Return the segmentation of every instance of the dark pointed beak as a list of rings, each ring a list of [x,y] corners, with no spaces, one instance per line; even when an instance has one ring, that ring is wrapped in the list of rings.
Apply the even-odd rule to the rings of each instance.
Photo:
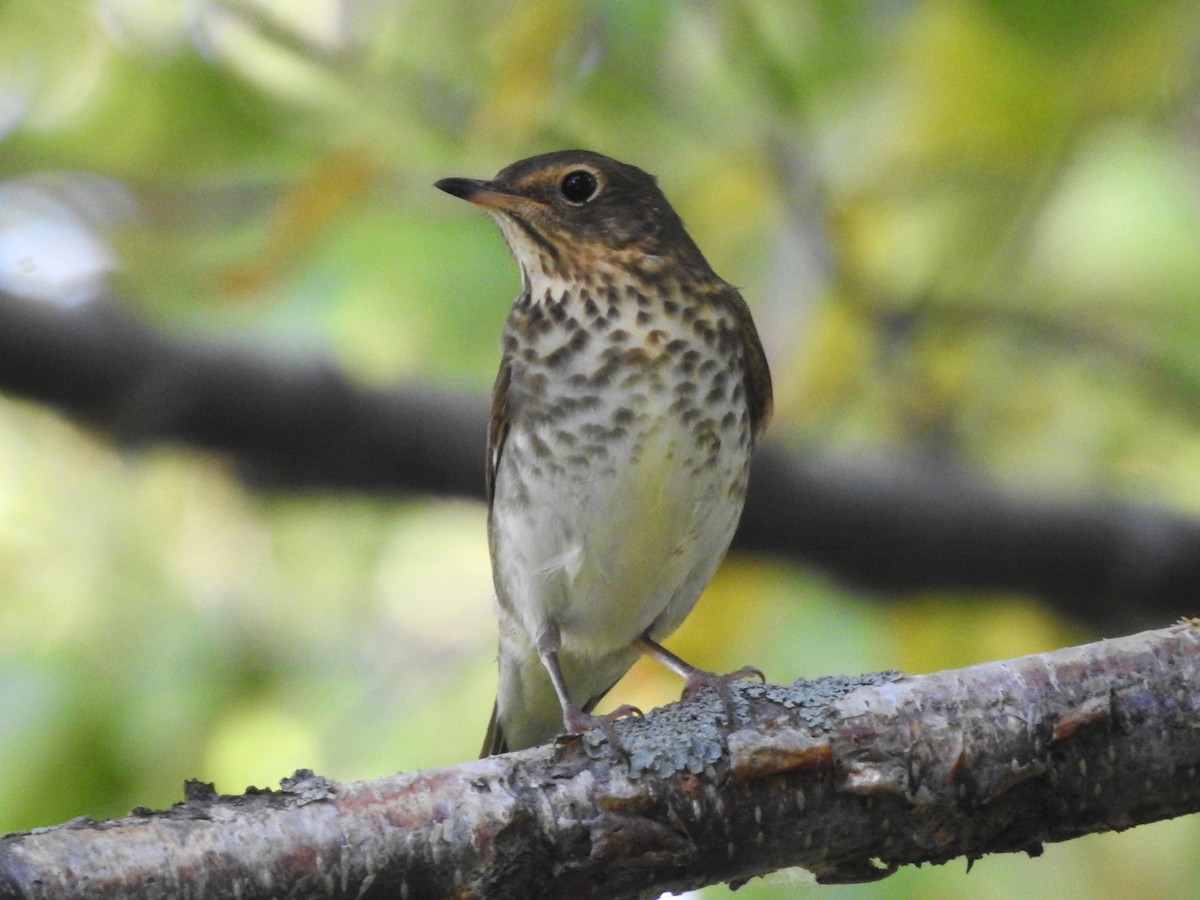
[[[472,200],[475,194],[489,190],[489,183],[481,180],[455,177],[439,179],[434,186],[443,191],[461,199]]]
[[[465,178],[451,177],[436,181],[434,186],[453,196],[466,200],[487,210],[494,210],[518,212],[541,204],[528,198],[496,187],[492,182]]]

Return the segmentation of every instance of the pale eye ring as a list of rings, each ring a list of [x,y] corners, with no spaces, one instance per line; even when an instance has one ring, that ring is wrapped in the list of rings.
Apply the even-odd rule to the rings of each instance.
[[[583,168],[566,173],[560,184],[560,190],[566,202],[576,205],[583,205],[595,197],[599,189],[599,184],[595,174]]]

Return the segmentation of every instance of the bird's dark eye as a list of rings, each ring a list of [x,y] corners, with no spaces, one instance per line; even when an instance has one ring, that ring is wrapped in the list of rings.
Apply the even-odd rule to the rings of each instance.
[[[567,201],[573,204],[583,204],[593,198],[597,191],[598,185],[597,179],[591,172],[584,170],[576,170],[567,174],[563,179],[560,185],[560,189],[563,196]]]

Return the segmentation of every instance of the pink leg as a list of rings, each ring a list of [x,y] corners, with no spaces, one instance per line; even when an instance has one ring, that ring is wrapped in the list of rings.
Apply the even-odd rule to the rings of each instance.
[[[565,730],[570,733],[581,733],[598,727],[604,730],[611,743],[618,745],[610,723],[620,718],[643,713],[637,708],[630,705],[623,705],[604,715],[595,715],[582,711],[569,695],[559,659],[558,637],[556,633],[544,637],[540,643],[539,654],[541,661],[549,676],[561,706]]]
[[[648,656],[655,659],[684,678],[685,683],[682,695],[686,697],[706,687],[720,688],[732,682],[755,677],[765,682],[765,675],[755,667],[747,666],[728,674],[719,674],[700,669],[688,663],[644,634],[634,640],[634,646]]]
[[[733,728],[738,717],[730,684],[739,680],[756,677],[765,683],[765,676],[758,668],[747,666],[729,674],[719,674],[700,669],[688,663],[644,634],[634,640],[634,646],[645,654],[657,660],[684,678],[683,698],[687,697],[705,688],[711,687],[717,691],[725,710],[727,728]]]

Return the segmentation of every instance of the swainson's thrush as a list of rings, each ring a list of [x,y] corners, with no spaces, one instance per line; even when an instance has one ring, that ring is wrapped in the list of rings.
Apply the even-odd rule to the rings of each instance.
[[[642,653],[650,654],[687,677],[685,691],[731,676],[715,676],[690,666],[659,645],[690,611],[727,549],[744,504],[752,447],[771,414],[772,393],[768,367],[749,310],[738,292],[714,273],[649,173],[592,152],[570,149],[515,162],[489,181],[447,177],[435,186],[482,207],[496,220],[521,269],[522,287],[504,327],[502,361],[494,390],[487,463],[490,544],[499,621],[499,690],[483,754],[524,748],[598,723],[590,711]]]

